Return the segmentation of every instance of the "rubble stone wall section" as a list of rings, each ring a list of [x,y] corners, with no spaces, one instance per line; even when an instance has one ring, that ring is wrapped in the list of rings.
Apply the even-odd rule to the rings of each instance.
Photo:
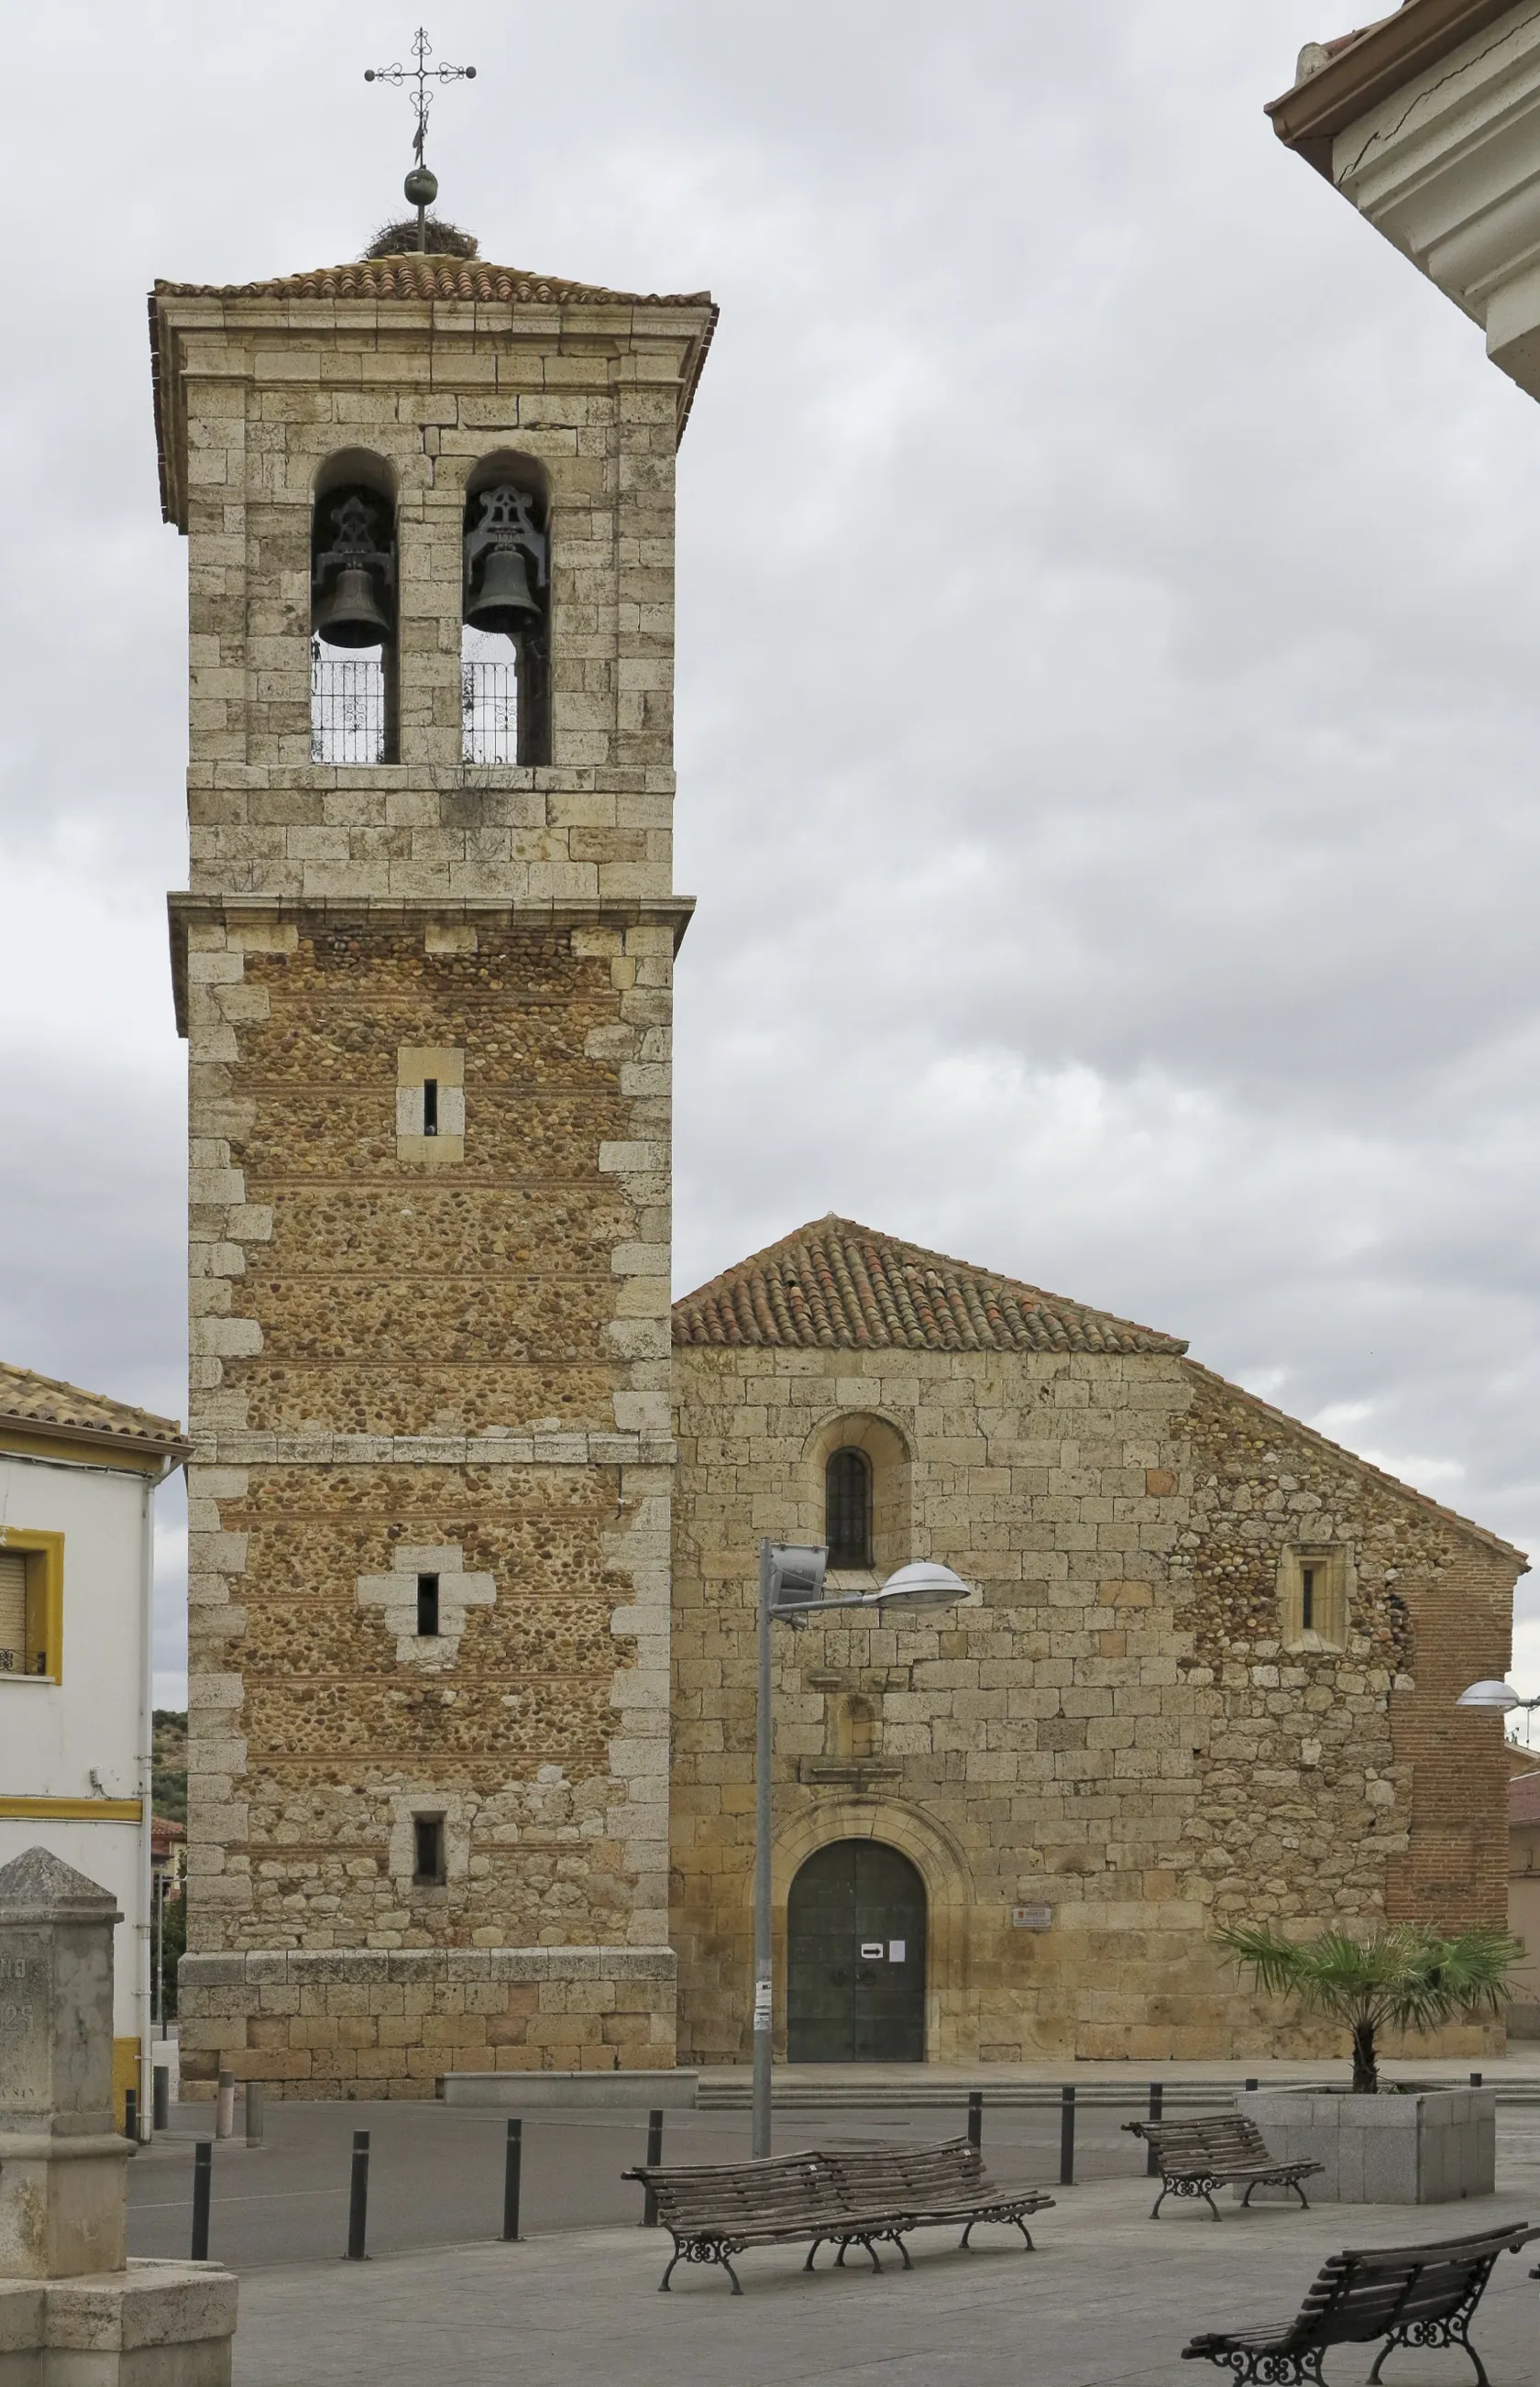
[[[1454,1689],[1506,1664],[1514,1555],[1176,1356],[685,1347],[675,1353],[679,1466],[675,1511],[673,1915],[680,1968],[680,2062],[742,2061],[751,1953],[754,1563],[758,1536],[822,1533],[822,1458],[851,1427],[880,1422],[893,1452],[888,1512],[907,1522],[878,1572],[912,1555],[943,1560],[977,1588],[977,1601],[952,1613],[876,1623],[818,1621],[776,1639],[777,2013],[785,2016],[785,1898],[797,1864],[827,1840],[865,1833],[901,1848],[921,1869],[930,1901],[928,2053],[933,2061],[1322,2052],[1336,2041],[1247,1993],[1208,1941],[1220,1916],[1368,1926],[1386,1915],[1500,1920],[1504,1831],[1500,1733],[1489,1720],[1455,1711]],[[1345,1648],[1283,1648],[1280,1560],[1299,1547],[1345,1547],[1353,1583]],[[1448,2036],[1451,2052],[1492,2044],[1483,2027]],[[852,1699],[865,1720],[857,1756],[846,1721]]]
[[[494,906],[449,917],[429,907],[208,906],[187,925],[187,1003],[192,1088],[192,1395],[189,1817],[190,1941],[195,1951],[663,1943],[666,1938],[668,1512],[673,1456],[668,1394],[668,1042],[673,924],[646,913],[563,924]],[[401,1049],[462,1053],[464,1139],[446,1167],[397,1130]],[[420,1569],[439,1574],[445,1635],[426,1644],[402,1630]],[[447,1879],[413,1881],[412,1815],[443,1819]],[[190,2023],[216,2022],[194,1971],[185,2009]]]

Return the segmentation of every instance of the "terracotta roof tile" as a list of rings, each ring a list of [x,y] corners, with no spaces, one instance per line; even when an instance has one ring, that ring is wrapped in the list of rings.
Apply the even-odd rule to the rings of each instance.
[[[187,1449],[179,1422],[37,1373],[0,1363],[0,1423],[31,1427],[49,1435],[78,1433],[95,1440],[118,1438],[126,1443],[164,1448],[168,1456],[180,1455]]]
[[[630,293],[451,255],[415,255],[363,259],[242,284],[199,284],[157,280],[154,295],[169,297],[384,299],[417,300],[435,298],[487,303],[620,305],[651,307],[712,306],[709,293],[666,295]]]
[[[1182,1354],[1187,1345],[1177,1339],[829,1215],[739,1263],[673,1306],[673,1341],[678,1346],[769,1346],[840,1349],[891,1348]]]

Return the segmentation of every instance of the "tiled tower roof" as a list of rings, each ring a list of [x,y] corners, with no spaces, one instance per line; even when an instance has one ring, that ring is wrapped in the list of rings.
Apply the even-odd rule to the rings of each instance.
[[[709,292],[669,295],[629,293],[452,255],[411,253],[384,258],[367,258],[242,284],[207,284],[158,281],[152,296],[309,299],[344,298],[423,300],[435,298],[474,302],[675,308],[713,306]]]
[[[831,1214],[744,1260],[673,1306],[673,1341],[677,1346],[754,1346],[1183,1354],[1186,1342],[883,1234]]]

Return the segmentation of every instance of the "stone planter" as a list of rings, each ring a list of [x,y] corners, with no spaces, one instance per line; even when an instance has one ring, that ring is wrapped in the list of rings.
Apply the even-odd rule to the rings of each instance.
[[[1243,2092],[1236,2097],[1237,2108],[1258,2125],[1271,2154],[1281,2161],[1316,2160],[1324,2166],[1322,2174],[1303,2183],[1311,2203],[1433,2204],[1493,2193],[1495,2183],[1495,2094],[1488,2089],[1430,2089],[1370,2095],[1309,2088]]]

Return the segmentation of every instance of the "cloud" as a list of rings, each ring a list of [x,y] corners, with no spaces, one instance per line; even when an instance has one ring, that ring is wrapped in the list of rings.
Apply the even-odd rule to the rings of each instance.
[[[1540,1544],[1535,884],[1540,421],[1483,359],[1479,335],[1273,137],[1259,110],[1322,24],[1282,0],[1122,0],[1116,10],[790,0],[771,18],[691,0],[590,0],[541,17],[450,0],[433,38],[479,79],[438,96],[430,141],[447,207],[506,260],[637,288],[714,288],[724,318],[680,460],[679,882],[701,904],[681,956],[677,1088],[679,1289],[829,1206],[1185,1334],[1207,1364],[1375,1450],[1499,1533]],[[175,1409],[182,1402],[180,1080],[163,958],[163,889],[182,881],[183,551],[158,522],[142,293],[152,274],[233,280],[347,256],[391,207],[407,158],[404,100],[360,79],[401,37],[274,1],[254,44],[248,14],[176,0],[122,18],[64,0],[16,27],[14,179],[37,200],[37,228],[6,262],[13,338],[0,382],[6,572],[0,591],[0,860],[16,928],[0,946],[0,1102],[38,1129],[0,1182],[0,1332],[6,1355]],[[1523,1664],[1540,1687],[1540,1597],[1526,1594]]]

